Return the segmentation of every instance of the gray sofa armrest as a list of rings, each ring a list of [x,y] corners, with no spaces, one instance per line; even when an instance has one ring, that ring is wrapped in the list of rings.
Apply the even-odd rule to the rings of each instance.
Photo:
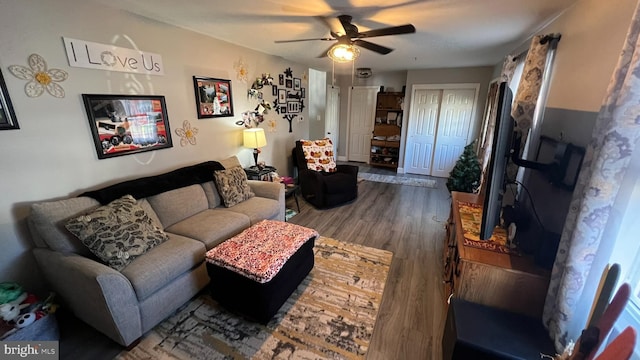
[[[283,184],[279,183],[265,181],[255,180],[248,180],[248,183],[251,189],[255,194],[256,196],[261,197],[268,198],[276,200],[284,199],[284,188]]]
[[[127,346],[143,335],[137,297],[128,279],[119,272],[105,265],[85,257],[75,254],[65,254],[42,248],[34,248],[33,252],[42,272],[52,289],[63,301],[77,317],[89,324],[122,345]]]
[[[278,219],[284,220],[285,216],[285,192],[284,185],[280,183],[264,181],[256,180],[248,180],[248,183],[251,189],[255,194],[256,196],[261,197],[277,200],[279,204],[280,213]]]

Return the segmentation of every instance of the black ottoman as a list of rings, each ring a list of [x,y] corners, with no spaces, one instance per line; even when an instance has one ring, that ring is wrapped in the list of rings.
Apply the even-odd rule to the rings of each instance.
[[[207,269],[210,279],[211,296],[223,306],[230,310],[241,314],[252,320],[265,324],[272,318],[306,276],[307,276],[314,266],[314,255],[313,250],[317,234],[308,238],[288,259],[276,274],[267,282],[259,282],[231,269],[207,261]],[[246,257],[250,257],[255,254],[247,253]],[[299,225],[287,224],[293,226]]]
[[[540,353],[551,355],[555,354],[554,346],[540,319],[535,318],[451,297],[451,302],[449,306],[446,321],[442,342],[443,360],[519,360],[540,359]]]

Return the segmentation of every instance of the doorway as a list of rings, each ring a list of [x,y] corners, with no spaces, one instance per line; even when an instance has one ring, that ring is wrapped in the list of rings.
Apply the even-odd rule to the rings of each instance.
[[[332,139],[336,155],[338,151],[339,129],[340,103],[340,88],[333,85],[327,85],[327,91],[325,121],[325,137]]]
[[[432,85],[414,85],[412,89],[412,99],[407,131],[407,137],[404,169],[407,173],[440,177],[448,177],[451,170],[467,144],[470,136],[478,97],[479,84],[434,84]]]

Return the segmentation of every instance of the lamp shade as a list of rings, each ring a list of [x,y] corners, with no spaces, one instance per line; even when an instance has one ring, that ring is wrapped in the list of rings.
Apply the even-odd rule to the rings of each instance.
[[[264,129],[260,128],[252,128],[243,130],[243,141],[244,147],[251,148],[259,148],[267,145]]]
[[[328,50],[327,54],[333,61],[342,63],[347,62],[353,61],[357,59],[360,53],[359,49],[352,45],[348,44],[344,44],[338,43],[332,47]]]

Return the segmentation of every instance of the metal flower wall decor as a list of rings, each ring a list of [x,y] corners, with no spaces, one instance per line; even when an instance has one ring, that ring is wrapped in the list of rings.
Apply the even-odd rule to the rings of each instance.
[[[28,81],[25,87],[25,92],[28,97],[38,97],[43,94],[45,89],[51,95],[57,98],[63,98],[65,95],[65,91],[58,83],[68,79],[68,73],[63,70],[53,68],[49,69],[45,60],[39,54],[31,54],[28,58],[28,67],[20,65],[12,65],[8,67],[9,71],[17,78]]]
[[[181,137],[180,142],[181,146],[183,147],[189,144],[196,145],[196,136],[198,132],[198,128],[192,127],[188,120],[184,120],[182,128],[177,128],[175,131],[177,135]]]
[[[248,83],[248,74],[249,70],[247,65],[243,58],[241,58],[236,62],[234,64],[234,68],[236,71],[236,75],[238,80],[244,83]]]

